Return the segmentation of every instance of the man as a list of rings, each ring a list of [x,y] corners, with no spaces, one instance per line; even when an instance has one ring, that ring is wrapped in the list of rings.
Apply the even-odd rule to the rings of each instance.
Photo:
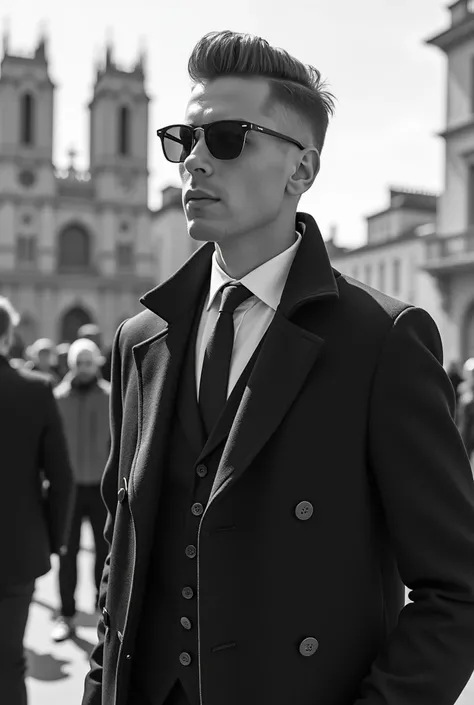
[[[85,338],[95,342],[98,347],[101,351],[103,350],[102,335],[99,326],[95,324],[85,324],[78,329],[78,338]],[[110,382],[111,368],[111,349],[107,349],[104,354],[104,360],[101,371],[103,379]]]
[[[34,342],[27,350],[28,361],[26,367],[31,370],[39,372],[46,376],[51,382],[55,386],[59,383],[60,379],[56,369],[56,347],[51,339],[43,338]]]
[[[68,354],[68,364],[70,375],[54,390],[63,421],[76,483],[76,498],[67,553],[60,558],[59,585],[61,608],[52,632],[52,639],[58,643],[75,635],[74,619],[76,614],[75,592],[77,585],[77,558],[79,554],[82,523],[85,518],[89,519],[93,532],[95,547],[95,567],[94,574],[96,589],[95,605],[97,609],[100,582],[107,552],[107,545],[103,535],[106,517],[106,511],[101,497],[100,484],[110,447],[109,404],[109,393],[110,385],[101,378],[100,371],[103,360],[99,349],[95,343],[87,339],[78,339],[70,347]]]
[[[19,321],[19,316],[6,298],[0,296],[0,472],[3,500],[0,515],[0,551],[1,559],[0,584],[0,701],[9,705],[26,705],[27,699],[24,677],[26,667],[23,649],[23,640],[36,579],[51,569],[50,554],[64,552],[73,501],[74,484],[60,418],[50,382],[44,375],[24,369],[11,367],[8,359],[15,327]],[[49,487],[43,492],[42,479]]]
[[[333,102],[321,83],[319,72],[257,37],[226,32],[207,34],[194,49],[188,66],[193,85],[183,124],[158,130],[167,159],[179,162],[189,236],[208,242],[170,279],[142,298],[146,311],[120,325],[114,342],[111,404],[112,448],[101,487],[108,513],[105,535],[110,547],[101,586],[99,642],[92,656],[82,705],[317,705],[453,705],[474,668],[474,487],[468,459],[454,420],[454,392],[442,365],[442,346],[436,325],[425,311],[397,301],[331,268],[322,236],[312,216],[297,211],[298,200],[311,187],[319,171],[321,150]],[[404,607],[405,584],[414,603]]]

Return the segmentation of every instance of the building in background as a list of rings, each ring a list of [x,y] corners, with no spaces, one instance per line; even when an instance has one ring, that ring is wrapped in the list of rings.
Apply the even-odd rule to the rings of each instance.
[[[175,186],[169,186],[162,191],[162,207],[153,213],[152,224],[152,241],[154,254],[157,265],[158,282],[163,282],[181,267],[184,263],[203,243],[193,240],[188,234],[186,220],[182,204],[181,189]]]
[[[436,233],[427,244],[425,269],[437,280],[447,314],[448,326],[443,337],[446,359],[463,361],[474,356],[474,2],[470,0],[460,0],[449,7],[451,14],[451,27],[426,42],[442,50],[447,57],[447,119],[445,128],[441,135],[445,143],[445,180],[444,191],[439,200]]]
[[[89,171],[80,173],[74,166],[74,150],[70,152],[71,163],[66,171],[57,170],[53,162],[54,108],[55,87],[49,75],[45,38],[41,38],[32,56],[12,54],[5,36],[3,58],[0,65],[0,293],[10,298],[21,315],[20,334],[25,345],[40,337],[48,337],[58,342],[73,340],[81,324],[93,322],[101,327],[105,344],[110,344],[119,322],[143,309],[138,298],[156,283],[156,270],[151,241],[152,214],[148,207],[148,97],[145,91],[142,55],[130,72],[118,68],[108,46],[104,64],[97,67],[92,99],[89,105],[90,127]]]
[[[435,279],[424,269],[427,240],[435,231],[437,204],[437,195],[405,189],[391,188],[389,192],[389,203],[387,208],[367,217],[367,244],[353,249],[339,248],[334,241],[334,236],[327,241],[326,245],[332,264],[341,272],[402,301],[421,307],[428,311],[437,324],[443,337],[446,326],[446,315],[443,309],[443,301]]]

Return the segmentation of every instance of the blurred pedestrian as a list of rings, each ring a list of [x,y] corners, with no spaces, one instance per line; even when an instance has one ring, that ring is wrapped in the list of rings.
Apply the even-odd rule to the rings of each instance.
[[[471,462],[471,467],[474,475],[474,357],[467,360],[463,367],[463,375],[464,381],[461,387],[462,391],[459,402],[459,425],[461,434],[469,457]]]
[[[78,332],[78,338],[84,338],[94,341],[104,356],[104,362],[101,369],[102,378],[109,382],[111,378],[111,357],[112,351],[111,346],[105,350],[101,331],[98,325],[90,323],[92,324],[85,324],[81,326]]]
[[[6,705],[25,705],[27,698],[24,677],[26,667],[23,648],[23,640],[36,578],[51,570],[50,554],[64,552],[74,498],[74,482],[64,435],[50,380],[41,374],[18,367],[13,369],[8,360],[14,328],[20,318],[6,298],[0,296],[0,475],[3,499],[0,514],[0,702]]]
[[[94,574],[96,590],[95,601],[96,606],[102,572],[107,552],[107,546],[103,535],[106,516],[106,510],[102,499],[100,485],[110,446],[109,415],[109,383],[103,380],[100,373],[103,358],[97,345],[88,339],[79,339],[70,345],[68,356],[69,373],[56,389],[55,394],[64,424],[77,490],[67,554],[61,557],[59,572],[60,612],[52,632],[53,641],[61,642],[75,634],[74,618],[76,614],[75,594],[77,583],[77,558],[80,547],[82,521],[87,518],[91,524],[95,547],[95,567]]]
[[[48,377],[54,385],[59,384],[60,378],[56,369],[57,358],[56,355],[56,347],[53,341],[47,338],[43,338],[35,341],[32,345],[28,347],[26,352],[29,359],[27,364],[27,368],[41,373]]]
[[[56,353],[57,359],[56,370],[61,382],[69,372],[68,364],[67,360],[70,347],[70,343],[62,343],[56,346]]]

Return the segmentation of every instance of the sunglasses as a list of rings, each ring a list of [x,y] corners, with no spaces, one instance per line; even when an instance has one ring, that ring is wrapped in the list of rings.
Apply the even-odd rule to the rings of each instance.
[[[306,149],[303,145],[295,139],[256,124],[238,120],[221,120],[198,126],[179,124],[171,125],[157,130],[157,134],[161,140],[164,155],[167,160],[174,163],[182,163],[191,153],[196,143],[196,131],[202,130],[207,148],[213,157],[220,160],[230,160],[238,158],[243,150],[248,132],[253,131],[272,136],[296,145],[301,149]]]

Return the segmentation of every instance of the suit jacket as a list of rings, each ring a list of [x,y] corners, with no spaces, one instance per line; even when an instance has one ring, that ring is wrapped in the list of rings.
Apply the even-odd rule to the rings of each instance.
[[[333,269],[315,221],[308,214],[297,213],[297,226],[304,233],[278,308],[248,382],[226,442],[197,536],[197,584],[200,705],[267,705],[451,705],[463,689],[474,670],[474,484],[465,448],[454,421],[455,393],[443,367],[442,345],[437,327],[428,312],[385,295]],[[123,323],[116,335],[113,352],[111,414],[112,447],[101,488],[108,511],[105,535],[111,548],[104,570],[100,599],[103,612],[82,705],[125,705],[163,470],[163,460],[169,428],[180,421],[172,411],[197,293],[209,276],[213,243],[202,246],[173,277],[141,299],[148,310]],[[412,602],[404,606],[406,585]]]
[[[22,369],[13,369],[5,357],[0,356],[0,475],[4,500],[0,514],[0,553],[1,557],[0,584],[28,583],[51,569],[50,553],[59,553],[62,546],[66,544],[74,497],[74,483],[63,430],[50,380],[42,374]]]

